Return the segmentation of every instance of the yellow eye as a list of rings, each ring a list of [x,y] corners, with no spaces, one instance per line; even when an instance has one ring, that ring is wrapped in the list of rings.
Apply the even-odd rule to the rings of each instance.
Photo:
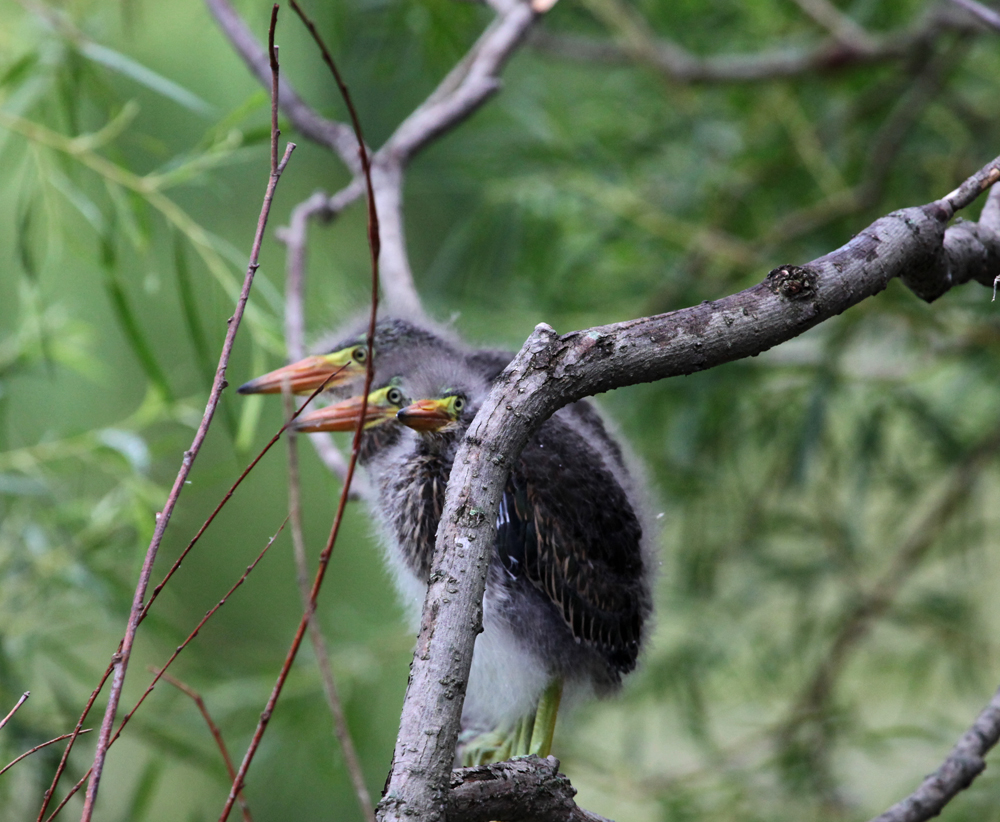
[[[403,403],[403,396],[401,391],[397,388],[391,388],[386,395],[388,402],[393,405],[397,405],[401,406]]]
[[[465,402],[463,398],[459,396],[454,397],[453,406],[455,413],[459,412],[465,407]]]
[[[355,362],[362,364],[367,360],[367,347],[359,346],[354,348],[351,355]]]

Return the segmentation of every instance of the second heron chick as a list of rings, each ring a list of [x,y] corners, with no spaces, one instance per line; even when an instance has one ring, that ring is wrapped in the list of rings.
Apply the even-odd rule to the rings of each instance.
[[[544,423],[512,466],[501,503],[483,603],[483,632],[476,641],[463,717],[465,735],[479,738],[468,746],[482,760],[522,753],[547,753],[563,687],[569,696],[613,691],[635,665],[651,608],[650,582],[653,568],[650,530],[644,529],[641,509],[622,464],[591,445],[570,421],[555,417]],[[397,431],[394,443],[368,453],[368,469],[377,493],[374,509],[400,589],[417,616],[430,575],[436,534],[455,452],[490,387],[482,375],[460,360],[425,356],[419,364],[407,363],[395,384],[372,393],[366,423],[370,431],[404,424],[413,431]],[[342,424],[334,406],[303,418],[303,426],[322,415]],[[394,422],[390,407],[410,397],[417,400],[400,409]],[[386,402],[391,388],[400,390],[395,403]],[[357,398],[339,406],[355,405],[352,427],[357,419]],[[490,744],[480,741],[493,733]]]

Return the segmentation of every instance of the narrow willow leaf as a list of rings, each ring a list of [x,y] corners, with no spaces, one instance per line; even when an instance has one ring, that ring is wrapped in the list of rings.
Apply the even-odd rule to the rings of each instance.
[[[174,257],[178,289],[185,322],[192,345],[195,351],[198,371],[204,388],[209,391],[215,379],[216,364],[201,323],[187,259],[184,250],[184,241],[180,234],[174,234]],[[224,422],[231,438],[235,440],[237,436],[237,427],[230,404],[223,401],[221,406]]]
[[[17,85],[24,79],[29,76],[32,70],[38,62],[39,56],[37,51],[30,51],[12,63],[0,76],[0,88]]]
[[[171,100],[193,112],[205,116],[215,116],[216,109],[194,93],[123,54],[96,43],[84,42],[79,45],[80,53],[92,61],[105,66],[126,76],[158,94]]]
[[[22,199],[18,205],[16,240],[18,259],[22,268],[30,280],[36,283],[38,276],[38,264],[31,245],[34,221],[34,205],[31,199]]]
[[[241,412],[239,428],[235,442],[235,446],[238,452],[244,452],[248,451],[254,440],[263,407],[263,394],[254,394],[241,399]],[[253,351],[251,371],[255,374],[264,373],[265,367],[263,352],[260,346],[254,346]]]
[[[168,401],[173,401],[173,396],[164,373],[158,363],[136,317],[132,311],[121,283],[114,275],[110,270],[104,284],[121,329],[124,334],[148,379],[160,390]]]

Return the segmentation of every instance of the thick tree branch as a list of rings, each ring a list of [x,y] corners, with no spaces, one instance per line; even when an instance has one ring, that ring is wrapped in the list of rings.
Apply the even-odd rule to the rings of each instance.
[[[381,820],[412,818],[436,822],[445,814],[447,787],[474,642],[481,615],[486,570],[493,547],[496,513],[510,464],[539,425],[559,407],[586,396],[622,386],[692,373],[760,353],[881,292],[896,276],[923,299],[932,300],[954,286],[972,279],[992,281],[998,270],[983,270],[983,259],[1000,260],[1000,227],[995,204],[986,209],[974,235],[980,247],[966,256],[947,238],[951,216],[1000,178],[1000,157],[934,204],[900,210],[875,221],[844,246],[803,266],[789,265],[774,269],[761,284],[726,298],[661,315],[560,335],[540,324],[493,387],[456,456],[438,534],[432,571],[387,791],[379,809]],[[994,189],[990,200],[1000,199],[1000,190]]]
[[[451,822],[487,822],[500,819],[510,822],[611,822],[604,818],[578,807],[574,800],[576,792],[567,777],[558,771],[559,761],[552,755],[543,760],[534,755],[494,764],[452,771],[447,804],[447,819]]]

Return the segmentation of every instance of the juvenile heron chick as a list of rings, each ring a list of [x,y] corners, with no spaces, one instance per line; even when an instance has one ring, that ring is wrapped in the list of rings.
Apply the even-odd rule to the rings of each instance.
[[[483,604],[483,633],[477,638],[463,714],[466,760],[491,760],[524,753],[548,754],[560,698],[612,692],[635,666],[651,607],[650,583],[653,564],[649,529],[644,530],[640,505],[619,454],[609,456],[605,441],[591,444],[572,419],[554,417],[544,424],[515,461],[502,498]],[[411,430],[369,456],[368,469],[377,494],[374,507],[401,590],[418,615],[431,569],[435,537],[455,452],[490,387],[484,376],[462,359],[426,355],[417,363],[401,362],[395,388],[415,401],[400,409],[394,423],[387,410],[374,412],[372,425],[388,428],[401,423]],[[328,413],[337,420],[346,418],[332,408],[303,417],[301,425],[313,425],[311,418]],[[368,400],[380,408],[386,399],[376,390]],[[357,419],[357,398],[337,405],[355,404],[352,428]]]

